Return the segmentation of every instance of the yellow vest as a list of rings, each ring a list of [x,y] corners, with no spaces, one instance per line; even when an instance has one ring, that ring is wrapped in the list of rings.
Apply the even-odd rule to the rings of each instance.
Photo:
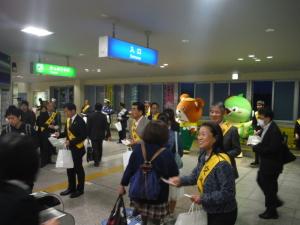
[[[134,120],[133,123],[131,127],[131,136],[134,141],[139,142],[141,139],[137,133],[137,128],[136,123]]]
[[[71,119],[69,117],[67,120],[67,134],[68,138],[70,141],[74,139],[75,138],[76,138],[74,134],[69,130],[71,129],[69,129],[71,124],[69,123],[71,123]],[[84,146],[84,142],[81,142],[79,143],[75,146],[79,149],[83,148]]]
[[[224,153],[215,154],[211,153],[214,154],[208,159],[210,160],[206,161],[202,169],[198,178],[197,184],[200,194],[203,193],[204,185],[207,177],[213,169],[219,162],[226,161],[230,164],[232,164],[228,155]]]
[[[220,126],[222,130],[223,136],[225,135],[232,126],[233,125],[228,122],[222,122],[224,123],[220,124]]]
[[[57,112],[53,112],[46,122],[45,121],[45,125],[50,126],[48,125],[52,125],[51,124],[55,118],[57,114]],[[41,127],[41,131],[44,131],[46,128],[45,127]]]

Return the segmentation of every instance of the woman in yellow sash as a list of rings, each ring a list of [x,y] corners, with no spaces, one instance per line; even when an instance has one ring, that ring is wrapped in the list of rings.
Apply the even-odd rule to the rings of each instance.
[[[172,183],[176,186],[185,186],[197,184],[198,188],[200,194],[192,196],[192,201],[203,206],[203,208],[207,213],[208,225],[234,225],[237,217],[237,205],[235,197],[235,179],[233,167],[231,165],[230,158],[223,150],[223,137],[221,128],[216,123],[210,122],[206,122],[201,125],[198,136],[198,143],[201,150],[202,151],[199,157],[197,166],[196,167],[189,176],[177,177],[170,178],[170,183]]]

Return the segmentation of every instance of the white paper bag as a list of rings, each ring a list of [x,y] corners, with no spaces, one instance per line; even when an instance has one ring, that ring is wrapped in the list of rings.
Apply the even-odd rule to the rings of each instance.
[[[205,211],[199,207],[195,207],[195,203],[192,203],[190,210],[186,213],[182,213],[178,215],[175,225],[207,225],[207,215]]]
[[[132,151],[127,150],[127,151],[123,153],[123,166],[124,170],[125,170],[129,162],[130,157],[132,153]]]
[[[54,137],[50,137],[48,138],[49,142],[53,145],[52,146],[58,149],[62,149],[65,148],[65,140],[67,139],[63,138],[58,139]]]
[[[71,151],[66,149],[60,149],[58,152],[56,163],[56,168],[73,168],[74,166],[74,164],[72,156]]]
[[[118,122],[114,124],[117,130],[118,131],[122,131],[122,127],[121,122]]]

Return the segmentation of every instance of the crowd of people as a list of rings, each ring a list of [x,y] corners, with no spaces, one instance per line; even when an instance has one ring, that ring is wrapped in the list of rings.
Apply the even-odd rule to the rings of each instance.
[[[129,195],[134,211],[142,216],[143,225],[152,224],[160,224],[163,219],[174,217],[174,212],[178,195],[178,187],[190,185],[197,185],[200,194],[191,196],[191,200],[196,204],[202,205],[207,214],[208,225],[224,224],[228,225],[235,224],[238,212],[235,182],[239,175],[235,159],[241,152],[240,140],[237,128],[223,120],[226,110],[222,102],[211,105],[209,114],[210,121],[202,123],[198,131],[199,160],[190,175],[183,175],[180,171],[183,165],[181,158],[183,154],[183,148],[181,142],[179,125],[176,121],[174,109],[165,109],[161,111],[158,102],[133,102],[129,112],[124,103],[120,103],[120,109],[117,115],[117,120],[121,125],[118,142],[127,139],[129,148],[133,150],[128,165],[122,177],[118,191],[119,195],[124,195],[126,191],[125,187],[129,185]],[[108,99],[105,99],[104,104],[96,103],[93,110],[87,100],[79,113],[74,103],[68,103],[63,106],[64,113],[66,117],[65,125],[62,131],[61,114],[57,111],[55,102],[41,102],[38,117],[30,110],[26,101],[22,102],[20,108],[13,106],[9,106],[6,112],[7,125],[2,129],[0,141],[0,205],[5,204],[14,198],[21,204],[17,207],[22,207],[26,204],[35,204],[33,199],[28,197],[26,193],[31,193],[38,168],[53,162],[51,156],[57,154],[56,150],[49,141],[49,137],[66,138],[65,147],[71,151],[74,167],[67,169],[68,185],[67,189],[61,192],[62,196],[68,195],[72,198],[76,198],[84,194],[85,174],[82,159],[86,152],[84,142],[87,138],[91,143],[93,151],[94,166],[98,167],[102,160],[103,140],[111,140],[110,126],[112,121],[113,110]],[[256,156],[252,165],[258,165],[257,183],[265,195],[265,202],[266,210],[258,216],[263,219],[278,218],[277,208],[284,204],[277,195],[278,189],[278,178],[283,169],[283,137],[273,118],[272,110],[259,101],[253,119],[255,134],[260,136],[262,140],[259,144],[252,146]],[[142,184],[132,182],[139,178],[138,174],[141,169],[144,174],[150,171],[154,171],[157,177],[164,178],[165,182],[159,181],[155,198],[135,192],[133,186]],[[14,223],[7,222],[7,224],[21,224],[16,220],[21,218],[13,218],[12,213],[8,213],[3,221],[15,220]],[[299,142],[300,120],[297,120],[295,130],[295,138]],[[31,221],[37,221],[36,214],[32,214]],[[129,133],[128,138],[126,134],[127,126]],[[137,186],[140,191],[144,188]],[[48,223],[55,224],[56,220]],[[17,160],[12,158],[18,155]],[[19,150],[22,154],[16,154]]]

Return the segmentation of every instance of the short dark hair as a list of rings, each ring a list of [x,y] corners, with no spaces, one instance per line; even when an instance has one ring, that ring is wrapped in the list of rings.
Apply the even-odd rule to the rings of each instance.
[[[216,153],[224,152],[223,139],[223,134],[221,128],[217,123],[211,122],[205,122],[199,127],[208,127],[216,141],[213,146],[213,152]]]
[[[20,180],[26,183],[33,183],[36,177],[38,171],[39,165],[39,156],[35,144],[33,144],[33,140],[27,136],[21,135],[17,133],[9,133],[0,138],[0,180]]]
[[[157,105],[155,106],[159,107],[159,104],[156,102],[152,102],[151,104],[151,108],[153,105]]]
[[[125,108],[125,103],[121,102],[120,101],[120,106],[124,108]]]
[[[103,107],[101,103],[96,103],[95,106],[95,110],[97,111],[101,111]]]
[[[66,103],[66,105],[65,103],[63,107],[65,110],[65,108],[71,111],[74,110],[76,111],[76,105],[73,103]]]
[[[163,113],[167,114],[171,122],[175,122],[175,113],[173,109],[169,108],[166,109],[165,110],[164,108]]]
[[[29,104],[28,101],[24,100],[21,102],[21,105],[26,105],[28,108]]]
[[[137,109],[140,111],[142,111],[142,114],[145,115],[145,105],[143,103],[139,102],[136,102],[132,103],[132,106],[137,106]]]
[[[20,109],[13,105],[10,105],[7,109],[5,115],[5,117],[7,117],[11,115],[18,117],[20,117],[22,115],[22,111]]]
[[[158,116],[157,120],[161,121],[168,125],[171,123],[169,122],[171,122],[169,117],[168,114],[164,113],[160,113]]]
[[[272,121],[274,117],[274,114],[272,110],[270,109],[272,108],[266,107],[264,108],[262,108],[258,110],[258,114],[260,115],[264,115],[262,116],[267,117],[271,119]]]
[[[225,110],[225,106],[223,102],[215,102],[217,103],[213,103],[210,108],[213,107],[218,107],[224,114]]]
[[[158,120],[156,121],[150,121],[146,126],[143,133],[142,138],[145,143],[159,145],[157,146],[162,146],[166,144],[168,141],[169,137],[169,133],[168,126],[163,122]]]

